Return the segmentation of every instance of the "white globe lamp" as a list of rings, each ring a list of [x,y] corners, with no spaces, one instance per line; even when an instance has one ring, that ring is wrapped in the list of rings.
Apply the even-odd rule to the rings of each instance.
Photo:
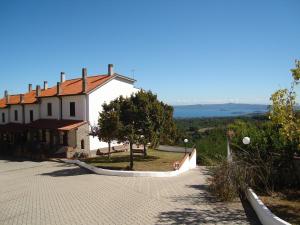
[[[242,141],[243,143],[243,144],[247,145],[250,144],[250,138],[248,137],[244,137]]]

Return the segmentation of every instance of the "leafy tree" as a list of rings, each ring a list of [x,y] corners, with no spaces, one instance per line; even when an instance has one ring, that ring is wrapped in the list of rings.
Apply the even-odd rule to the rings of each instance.
[[[294,152],[295,151],[299,150],[300,136],[300,123],[299,119],[297,119],[295,111],[296,101],[296,97],[295,86],[298,85],[300,77],[300,61],[296,61],[295,69],[291,70],[293,78],[293,81],[291,85],[290,89],[281,89],[277,91],[271,96],[272,104],[270,112],[270,118],[273,123],[279,128],[279,131],[285,142],[289,145],[294,148]]]
[[[103,105],[103,111],[99,114],[98,127],[99,125],[98,136],[99,140],[104,141],[108,143],[108,158],[110,158],[111,150],[111,142],[116,139],[117,139],[120,126],[119,113],[118,106],[119,105],[114,102],[113,103],[109,105],[105,103]]]
[[[146,147],[147,143],[151,141],[151,138],[153,134],[153,122],[151,119],[151,111],[152,103],[156,100],[156,96],[151,93],[150,91],[146,92],[142,90],[137,93],[136,94],[131,96],[131,100],[135,106],[136,108],[136,121],[135,126],[139,134],[138,140],[143,144],[144,148],[144,157],[148,156],[147,155],[147,149]]]
[[[110,142],[115,139],[121,142],[129,142],[130,150],[130,169],[133,169],[133,144],[139,142],[144,144],[144,156],[147,157],[146,145],[149,141],[152,147],[157,146],[162,141],[174,142],[174,137],[176,133],[176,127],[173,118],[173,108],[165,104],[157,99],[157,96],[150,91],[144,91],[142,90],[137,93],[132,95],[128,99],[121,96],[108,104],[103,104],[103,110],[100,114],[98,125],[99,127],[95,129],[99,139],[108,142],[110,150]]]
[[[149,141],[152,147],[156,147],[160,142],[171,144],[169,143],[173,143],[176,136],[176,126],[173,119],[173,107],[167,105],[157,99],[157,95],[153,94],[151,91],[147,91],[141,90],[130,98],[136,108],[136,121],[135,126],[140,135],[138,140],[143,143],[144,147],[144,156],[147,156],[146,145]]]
[[[137,108],[133,103],[130,98],[128,98],[124,99],[122,96],[115,100],[115,103],[119,105],[120,108],[119,113],[120,123],[121,121],[120,126],[118,134],[118,140],[124,142],[129,142],[130,150],[130,169],[133,169],[133,145],[136,141],[138,139],[139,133],[137,129],[136,130],[137,112]]]
[[[160,138],[160,142],[167,144],[171,144],[172,145],[179,141],[177,140],[179,139],[183,140],[182,139],[179,135],[179,132],[174,121],[173,116],[173,111],[174,111],[173,107],[170,106],[161,102],[163,108],[164,114],[163,129]]]

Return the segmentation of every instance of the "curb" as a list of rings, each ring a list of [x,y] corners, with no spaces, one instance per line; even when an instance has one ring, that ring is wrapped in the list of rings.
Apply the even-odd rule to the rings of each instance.
[[[276,225],[291,225],[291,224],[283,220],[272,213],[264,204],[255,193],[251,188],[248,188],[246,192],[246,196],[251,205],[258,217],[260,221],[263,225],[271,225],[269,224]]]
[[[157,171],[123,171],[104,169],[89,165],[84,162],[77,160],[61,159],[62,162],[68,163],[75,164],[94,173],[101,175],[113,176],[132,177],[174,177],[179,175],[191,169],[196,168],[196,151],[194,150],[189,157],[189,155],[185,156],[183,162],[182,160],[181,165],[178,170],[161,172]]]

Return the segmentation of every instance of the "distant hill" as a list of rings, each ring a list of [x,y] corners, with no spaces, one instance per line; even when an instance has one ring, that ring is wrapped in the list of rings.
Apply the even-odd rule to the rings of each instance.
[[[240,104],[229,103],[225,104],[208,104],[186,105],[182,105],[174,106],[174,117],[177,118],[182,118],[203,117],[220,117],[239,116],[253,114],[263,114],[267,112],[268,110],[269,105],[255,104]]]

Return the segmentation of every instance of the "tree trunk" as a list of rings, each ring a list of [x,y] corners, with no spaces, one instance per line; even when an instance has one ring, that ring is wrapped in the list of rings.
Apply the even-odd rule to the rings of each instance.
[[[130,168],[132,171],[133,167],[133,147],[132,149],[133,145],[131,141],[130,143]]]
[[[144,157],[148,156],[147,155],[147,153],[146,144],[144,142]]]
[[[111,142],[109,140],[108,145],[108,159],[110,159],[111,146]]]

